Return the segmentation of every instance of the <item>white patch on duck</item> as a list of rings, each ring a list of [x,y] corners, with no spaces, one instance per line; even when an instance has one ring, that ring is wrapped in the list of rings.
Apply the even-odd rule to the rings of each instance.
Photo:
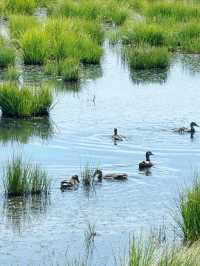
[[[61,181],[61,184],[60,189],[63,190],[70,190],[76,188],[79,184],[80,183],[79,179],[77,175],[72,176],[69,180],[65,180]]]

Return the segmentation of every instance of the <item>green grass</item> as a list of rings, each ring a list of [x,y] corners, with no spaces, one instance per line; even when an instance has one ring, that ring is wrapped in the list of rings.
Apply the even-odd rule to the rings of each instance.
[[[44,62],[48,54],[49,45],[50,45],[48,37],[46,32],[42,29],[36,28],[38,29],[32,29],[25,32],[21,39],[21,44],[24,61],[25,64],[41,65],[45,63]]]
[[[37,6],[36,0],[7,0],[5,1],[6,5],[6,10],[10,13],[31,14],[33,14]]]
[[[200,239],[200,218],[199,220],[200,214],[200,181],[198,176],[196,176],[196,177],[191,188],[181,193],[178,208],[179,206],[179,210],[181,218],[177,221],[183,235],[185,241],[193,242],[199,239]]]
[[[11,15],[13,16],[9,16],[9,26],[12,36],[12,38],[20,38],[22,34],[26,32],[27,30],[32,29],[37,26],[38,26],[38,21],[37,23],[36,17],[32,16],[22,15]]]
[[[19,70],[14,66],[9,66],[6,70],[6,71],[3,75],[3,79],[7,80],[8,81],[15,81],[19,80],[20,74],[21,74]]]
[[[46,172],[40,169],[41,168],[37,165],[33,165],[29,163],[23,161],[21,157],[17,156],[13,156],[13,158],[9,161],[8,161],[7,165],[4,170],[4,174],[3,178],[5,195],[8,197],[21,196],[25,196],[30,194],[32,195],[37,194],[37,195],[45,193],[46,194],[49,192],[50,188],[50,181],[48,177]]]
[[[0,85],[0,105],[2,112],[3,117],[12,117],[16,118],[31,117],[48,115],[52,104],[53,99],[51,91],[45,87],[38,88],[24,87],[19,89],[17,85],[9,83],[5,83]]]
[[[145,43],[146,43],[153,46],[160,46],[166,44],[167,36],[167,34],[163,28],[158,25],[154,24],[148,24],[144,22],[136,23],[131,23],[128,23],[122,28],[121,33],[122,42],[125,44],[130,44],[139,45]]]
[[[6,41],[0,37],[0,67],[6,67],[10,65],[13,65],[15,62],[16,57],[15,52],[15,51],[11,46],[10,48],[9,43],[6,43]]]
[[[75,59],[71,58],[67,59],[66,59],[62,62],[60,62],[61,66],[61,74],[63,78],[64,81],[78,81],[80,77],[80,72],[79,61]]]
[[[165,21],[169,19],[173,19],[175,21],[181,21],[183,22],[188,21],[191,19],[197,18],[198,20],[200,13],[200,7],[199,5],[184,3],[181,1],[173,2],[168,2],[158,1],[158,3],[156,3],[150,4],[147,10],[146,15],[152,19],[153,19],[159,22],[164,20]]]
[[[96,169],[88,164],[82,169],[81,170],[81,177],[83,185],[83,186],[87,187],[91,188],[89,187],[93,188],[95,184],[95,178],[94,174]]]
[[[126,49],[125,54],[125,56],[131,68],[136,69],[142,69],[161,68],[167,68],[170,62],[170,55],[167,48],[161,47],[163,48],[149,47],[145,46],[143,47],[133,47]]]

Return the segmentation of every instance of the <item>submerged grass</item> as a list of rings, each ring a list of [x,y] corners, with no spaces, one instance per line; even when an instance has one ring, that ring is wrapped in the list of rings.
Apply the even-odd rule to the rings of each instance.
[[[162,48],[144,46],[142,47],[135,47],[127,48],[125,51],[125,56],[131,68],[136,69],[143,69],[160,68],[164,68],[168,67],[170,60],[170,55],[167,48],[163,47]]]
[[[52,94],[50,90],[46,87],[37,88],[25,87],[19,89],[17,85],[13,83],[5,83],[0,86],[0,106],[2,111],[2,115],[6,117],[12,117],[19,118],[35,116],[41,116],[48,115],[53,101]]]
[[[3,79],[7,80],[8,81],[15,81],[19,80],[20,74],[21,74],[19,70],[14,66],[9,66],[6,70],[6,71],[3,75]]]
[[[13,65],[15,62],[16,57],[15,52],[15,51],[4,39],[0,37],[0,67],[6,67],[10,65]]]
[[[17,157],[13,156],[13,157],[8,163],[4,171],[4,185],[5,195],[9,197],[18,196],[23,196],[31,194],[31,195],[38,194],[46,194],[49,192],[50,186],[50,181],[48,177],[46,172],[40,169],[41,168],[37,165],[33,165],[29,163],[24,162],[21,157],[17,156]]]

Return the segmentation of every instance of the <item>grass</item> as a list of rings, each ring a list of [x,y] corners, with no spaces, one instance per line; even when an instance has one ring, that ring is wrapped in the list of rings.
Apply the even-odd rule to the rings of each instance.
[[[52,104],[52,100],[53,100],[51,91],[47,87],[42,87],[38,89],[29,87],[23,87],[20,90],[16,84],[7,83],[0,85],[0,105],[2,112],[3,117],[11,117],[18,118],[31,117],[48,115]]]
[[[136,69],[145,69],[160,68],[160,69],[169,67],[168,66],[170,61],[170,55],[167,48],[161,47],[158,48],[154,47],[149,47],[146,46],[142,47],[135,47],[129,48],[125,51],[125,55],[129,64],[131,68]]]
[[[79,61],[75,60],[77,59],[70,58],[69,59],[65,59],[61,64],[61,74],[63,78],[64,81],[78,81],[79,79],[80,72]]]
[[[92,167],[88,164],[82,169],[81,170],[81,177],[83,185],[83,186],[87,187],[91,188],[89,187],[93,188],[95,184],[95,177],[94,175],[96,168]]]
[[[180,196],[179,205],[178,205],[181,218],[177,221],[183,235],[184,240],[186,241],[193,242],[199,239],[200,239],[200,218],[199,220],[200,214],[200,180],[198,175],[197,174],[193,182],[192,188],[189,189],[181,193]]]
[[[138,45],[146,43],[153,46],[160,46],[166,44],[167,38],[167,34],[165,30],[160,26],[155,24],[148,24],[145,22],[141,22],[137,23],[129,22],[121,29],[121,34],[122,42],[125,44],[131,44]]]
[[[10,65],[13,65],[15,62],[16,57],[15,52],[15,50],[11,47],[9,45],[4,39],[0,37],[0,67],[6,67]]]
[[[25,65],[26,64],[40,65],[44,64],[45,59],[48,54],[49,45],[49,41],[47,35],[47,34],[44,30],[37,28],[36,28],[25,32],[21,39],[21,44],[23,55]]]
[[[12,36],[12,38],[20,38],[22,34],[24,34],[27,30],[32,29],[37,26],[38,26],[38,21],[37,23],[36,17],[32,16],[24,15],[18,14],[20,15],[13,15],[9,16],[9,26]]]
[[[6,0],[6,10],[10,13],[31,14],[33,14],[37,6],[37,4],[36,0]]]
[[[13,157],[8,163],[4,170],[4,187],[5,195],[9,197],[20,196],[33,195],[46,194],[49,192],[50,188],[50,181],[45,171],[41,170],[39,166],[24,162],[21,157],[17,156],[17,157],[13,156]]]
[[[21,74],[19,70],[14,66],[9,66],[6,70],[6,71],[3,76],[3,80],[4,79],[8,81],[15,81],[19,80],[20,74]]]

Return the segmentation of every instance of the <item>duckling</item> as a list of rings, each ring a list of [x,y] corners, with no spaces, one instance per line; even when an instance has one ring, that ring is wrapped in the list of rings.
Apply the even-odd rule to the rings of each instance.
[[[103,175],[102,171],[99,169],[97,169],[94,174],[94,176],[97,176],[97,180],[100,182],[102,182],[102,179],[111,180],[116,180],[121,181],[126,180],[128,179],[128,175],[125,173],[111,173]]]
[[[195,128],[193,127],[199,127],[195,122],[191,122],[190,124],[190,128],[183,127],[176,129],[173,130],[174,132],[182,134],[185,133],[195,133]]]
[[[114,134],[112,135],[112,139],[115,141],[124,141],[122,140],[126,139],[126,137],[118,134],[118,129],[116,128],[114,128]]]
[[[61,181],[61,185],[60,188],[61,190],[70,189],[68,190],[76,188],[79,184],[80,182],[78,176],[79,175],[73,175],[69,180],[65,180]]]
[[[139,170],[143,170],[149,168],[153,166],[153,164],[150,160],[150,156],[154,155],[151,151],[147,151],[146,154],[146,160],[143,161],[139,163]]]

